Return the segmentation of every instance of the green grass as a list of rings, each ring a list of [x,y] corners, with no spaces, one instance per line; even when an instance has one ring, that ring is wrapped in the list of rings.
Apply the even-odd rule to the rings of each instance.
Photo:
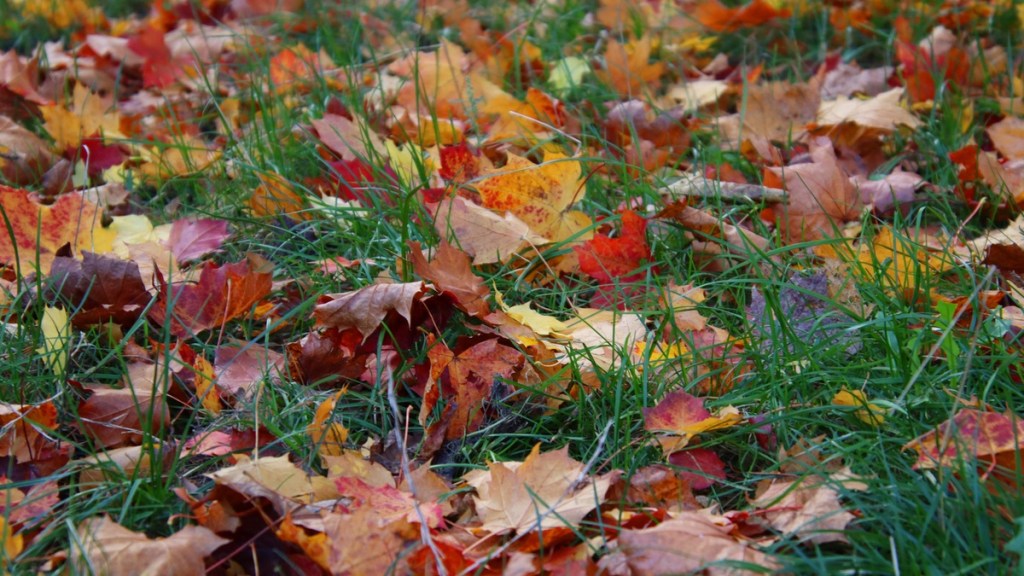
[[[704,271],[681,227],[665,222],[649,232],[654,259],[639,286],[656,294],[671,282],[703,287],[709,296],[699,309],[710,321],[746,343],[738,360],[750,367],[730,391],[708,400],[709,409],[730,405],[765,420],[702,436],[701,445],[717,452],[729,466],[730,478],[702,494],[726,510],[746,507],[758,481],[778,472],[779,455],[759,447],[753,436],[759,425],[770,424],[782,448],[813,437],[826,460],[842,460],[869,483],[867,491],[842,491],[846,504],[859,515],[846,533],[849,543],[813,547],[782,538],[769,549],[789,572],[801,574],[1004,574],[1021,570],[1020,559],[1002,547],[1017,534],[1024,508],[1019,475],[1013,489],[984,481],[969,463],[954,471],[912,471],[915,455],[900,448],[956,413],[959,397],[1019,413],[1024,401],[1020,383],[1021,342],[972,301],[970,326],[952,329],[927,298],[932,289],[953,296],[971,296],[1001,286],[984,268],[959,267],[940,278],[917,269],[912,298],[898,297],[882,278],[853,277],[867,313],[838,301],[820,301],[822,315],[835,315],[843,342],[829,344],[799,333],[781,303],[795,272],[819,265],[806,251],[786,245],[757,218],[764,205],[707,198],[702,207],[726,221],[747,224],[774,241],[768,253],[751,252],[722,273]],[[250,85],[238,89],[243,109],[262,116],[242,134],[226,134],[222,161],[194,175],[135,184],[131,207],[160,223],[190,214],[229,220],[234,231],[218,261],[234,263],[253,251],[274,262],[274,281],[297,280],[277,297],[294,305],[277,326],[247,318],[189,340],[197,351],[211,352],[224,337],[239,338],[278,350],[311,332],[311,309],[319,296],[367,287],[383,276],[412,281],[411,265],[397,266],[408,254],[408,240],[435,246],[438,238],[417,197],[423,183],[381,179],[393,202],[371,206],[368,216],[342,211],[300,222],[252,217],[247,198],[268,173],[301,187],[307,178],[325,173],[325,163],[310,140],[293,136],[294,128],[322,115],[333,97],[362,115],[361,93],[338,92],[323,78],[311,78],[308,91],[283,97],[258,90],[268,80],[269,54],[257,54],[243,64]],[[194,494],[212,485],[205,475],[224,466],[222,459],[184,456],[183,441],[200,432],[262,426],[277,438],[272,448],[315,470],[320,464],[304,430],[334,386],[308,386],[284,378],[262,382],[257,393],[216,417],[179,403],[170,406],[180,416],[173,426],[144,436],[143,445],[169,464],[82,487],[74,465],[54,473],[63,500],[11,570],[32,573],[55,550],[68,548],[78,522],[104,513],[130,529],[165,537],[184,525],[188,507],[171,490],[187,483]],[[694,365],[662,370],[642,360],[597,373],[599,387],[545,411],[542,390],[522,390],[496,401],[500,418],[439,452],[435,468],[452,479],[495,460],[521,460],[537,442],[546,451],[567,445],[577,461],[597,460],[597,472],[622,469],[627,475],[664,459],[645,437],[642,414],[672,389],[697,390],[708,376],[692,377]],[[3,320],[14,326],[0,337],[0,400],[27,405],[54,397],[62,418],[57,435],[72,443],[75,459],[101,454],[74,425],[80,394],[63,381],[116,383],[125,369],[124,343],[171,342],[166,330],[140,322],[121,340],[106,337],[103,330],[75,331],[68,345],[66,374],[51,374],[36,351],[43,341],[38,324],[46,302],[25,295],[7,306]],[[840,44],[826,17],[814,13],[753,30],[721,34],[715,46],[739,66],[763,65],[770,80],[806,80],[827,55],[838,53],[865,66],[892,65],[893,18],[898,12],[873,18],[874,36],[852,31]],[[936,195],[897,218],[909,247],[917,230],[928,227],[954,234],[971,210],[947,191],[957,184],[957,168],[947,155],[985,132],[977,100],[973,125],[962,131],[961,115],[970,98],[947,90],[915,134],[893,136],[890,143],[935,187]],[[598,124],[614,92],[591,77],[564,95],[568,112],[583,119],[578,136],[585,144],[584,175],[603,163],[605,170],[589,177],[581,209],[614,224],[619,204],[637,199],[661,208],[657,174],[631,178],[625,164],[599,155],[612,149]],[[537,45],[548,63],[569,54],[598,57],[596,30],[582,22],[596,3],[565,0],[549,15],[538,6],[472,2],[472,13],[497,31]],[[278,41],[324,51],[338,66],[373,67],[390,54],[375,53],[373,31],[333,4],[310,1],[299,15],[272,17],[266,28]],[[561,317],[588,302],[595,288],[584,279],[563,276],[544,286],[529,282],[524,271],[541,269],[562,247],[550,247],[522,267],[491,265],[474,270],[510,303],[531,302],[536,309]],[[351,429],[351,446],[387,439],[394,425],[385,387],[352,381],[333,417]],[[416,23],[421,14],[411,5],[381,6],[368,12],[387,25],[405,49],[460,37],[439,19]],[[72,37],[74,30],[57,30],[38,19],[22,21],[0,0],[0,47],[30,52],[43,41]],[[687,161],[699,167],[731,163],[753,178],[761,168],[719,144],[715,133],[697,133]],[[842,389],[859,390],[887,409],[885,423],[875,428],[855,418],[853,409],[832,405],[832,397]],[[999,8],[990,28],[972,32],[1012,49],[1020,40],[1020,23]],[[208,125],[222,119],[223,95],[216,94],[181,122]],[[756,331],[746,312],[756,289],[777,321]],[[333,277],[316,272],[313,262],[337,255],[364,263]],[[427,360],[422,341],[404,352],[397,379]],[[965,228],[968,235],[1004,225],[1006,219],[981,211]],[[667,316],[653,299],[640,308],[652,331],[661,331]],[[399,404],[418,413],[420,396],[399,386]],[[917,15],[910,19],[920,37],[935,24],[935,16]],[[466,331],[455,320],[441,337],[451,344]],[[868,239],[885,223],[865,215],[862,226]],[[112,14],[125,15],[146,6],[125,1]],[[298,31],[290,24],[321,20],[331,24]],[[577,381],[581,357],[563,369]],[[505,88],[520,97],[528,86],[513,81]],[[34,482],[20,479],[10,486],[27,488]],[[672,58],[664,47],[654,57]]]

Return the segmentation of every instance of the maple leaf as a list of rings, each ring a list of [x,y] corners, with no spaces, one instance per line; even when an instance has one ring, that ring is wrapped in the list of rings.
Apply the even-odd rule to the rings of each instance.
[[[583,244],[573,247],[579,259],[580,270],[604,284],[616,281],[624,283],[634,282],[642,279],[646,272],[640,269],[651,259],[651,252],[646,240],[646,231],[647,221],[631,210],[625,210],[622,214],[622,228],[620,237],[612,238],[600,233]]]
[[[848,489],[862,490],[866,488],[846,467],[832,473],[825,477],[813,474],[797,477],[781,477],[763,481],[759,484],[756,496],[752,502],[755,507],[763,509],[762,514],[773,528],[784,534],[796,536],[802,541],[818,544],[848,541],[843,532],[849,523],[855,520],[856,516],[842,507],[837,487],[842,486]]]
[[[1013,413],[1003,414],[969,408],[965,408],[932,430],[907,443],[902,450],[916,450],[918,457],[914,465],[914,469],[929,469],[941,467],[953,467],[962,461],[979,459],[999,464],[1012,470],[1016,468],[1015,459],[1020,450],[1019,444],[1024,435],[1024,420]]]
[[[48,144],[38,136],[5,116],[0,115],[0,174],[15,184],[28,185],[37,182],[40,176],[56,162],[56,158],[50,153]]]
[[[76,546],[72,546],[70,562],[74,570],[114,576],[126,576],[144,573],[171,576],[193,576],[206,571],[204,559],[229,541],[202,526],[187,526],[167,538],[150,539],[143,533],[131,531],[107,517],[90,518],[78,526]]]
[[[662,464],[657,464],[642,467],[628,476],[619,478],[610,488],[607,495],[607,502],[623,502],[645,506],[679,509],[701,509],[700,505],[694,496],[686,473]]]
[[[283,354],[251,342],[220,345],[215,349],[214,366],[217,385],[219,389],[235,397],[244,397],[264,379],[272,378],[283,371],[285,359]]]
[[[61,443],[53,438],[52,434],[57,428],[57,410],[51,400],[34,405],[20,405],[0,402],[0,457],[14,457],[17,463],[29,463],[43,460],[53,455],[61,449]]]
[[[322,476],[309,474],[288,460],[288,456],[251,458],[238,454],[238,462],[233,466],[219,470],[208,475],[219,487],[225,488],[251,499],[265,498],[271,502],[277,513],[283,516],[301,506],[339,498],[334,482]]]
[[[783,167],[765,167],[765,186],[785,188],[790,198],[786,206],[773,208],[768,213],[775,221],[789,241],[805,241],[834,235],[833,227],[855,219],[859,216],[860,204],[859,194],[839,165],[831,143],[828,139],[819,137],[813,140],[810,147],[811,162]]]
[[[343,116],[334,114],[326,114],[323,118],[312,120],[312,124],[322,142],[343,160],[358,160],[369,161],[388,156],[385,144],[366,124],[358,124]]]
[[[39,108],[44,120],[44,126],[56,142],[56,147],[59,151],[76,150],[85,138],[101,134],[106,138],[122,136],[120,129],[120,115],[115,111],[111,111],[113,104],[112,100],[93,93],[83,85],[75,83],[69,109],[61,104],[50,104]]]
[[[764,571],[729,566],[729,562],[743,563],[760,567],[769,571],[779,568],[779,564],[768,555],[753,547],[751,543],[735,536],[735,528],[728,519],[703,512],[685,511],[656,526],[639,530],[623,530],[615,541],[612,554],[599,561],[599,566],[610,568],[623,559],[631,574],[648,576],[683,573],[705,573],[710,575],[731,576],[762,573]]]
[[[845,123],[851,123],[863,128],[872,129],[885,133],[890,133],[902,127],[914,129],[921,125],[921,121],[899,103],[905,89],[895,88],[868,99],[853,99],[842,96],[834,100],[822,102],[817,111],[817,125],[825,127],[837,127]]]
[[[442,418],[429,424],[431,431],[442,426],[445,430],[445,439],[451,440],[463,437],[468,433],[479,430],[488,419],[484,403],[491,400],[493,388],[499,378],[510,379],[522,365],[524,358],[522,353],[501,343],[500,339],[491,338],[478,342],[460,342],[461,346],[456,347],[457,352],[451,350],[442,341],[434,342],[428,353],[430,361],[430,377],[423,392],[424,399],[420,413],[420,422],[426,426],[442,397],[446,403]]]
[[[637,40],[631,40],[624,45],[614,38],[609,39],[605,55],[605,68],[596,72],[597,77],[610,86],[621,96],[625,98],[642,96],[648,86],[658,81],[665,70],[665,63],[660,61],[653,63],[649,62],[652,46],[650,36],[645,36]]]
[[[127,48],[143,59],[142,70],[144,87],[162,89],[167,87],[175,81],[177,65],[172,58],[172,54],[165,41],[164,32],[151,25],[142,28],[128,40]]]
[[[48,273],[57,251],[69,243],[74,251],[110,252],[115,234],[101,226],[102,209],[84,199],[80,193],[69,193],[61,195],[52,205],[42,205],[36,202],[27,190],[12,188],[0,184],[0,210],[6,217],[9,227],[5,233],[0,234],[0,263],[17,266],[23,275],[36,268],[37,264],[40,272]]]
[[[752,84],[746,88],[745,104],[740,113],[718,120],[723,133],[723,139],[733,145],[740,145],[741,137],[745,140],[754,140],[761,139],[766,145],[769,141],[786,143],[798,140],[803,136],[809,122],[815,119],[815,114],[820,102],[820,87],[821,77],[817,76],[808,82],[795,84],[783,82],[774,82],[763,84]]]
[[[559,153],[546,152],[542,163],[538,165],[520,156],[509,153],[506,166],[483,175],[476,185],[484,206],[499,213],[507,211],[515,215],[528,225],[531,231],[554,242],[560,242],[576,237],[580,240],[585,239],[581,233],[590,225],[590,219],[579,211],[569,211],[571,206],[581,199],[583,192],[580,163]]]
[[[163,364],[131,363],[120,388],[98,385],[87,385],[83,388],[92,394],[78,406],[78,425],[99,445],[107,448],[135,442],[141,438],[143,431],[154,433],[170,422],[170,413],[165,397],[168,375]]]
[[[127,327],[136,321],[152,298],[141,278],[138,265],[132,262],[99,255],[84,251],[82,260],[66,257],[55,257],[48,280],[48,289],[53,295],[58,296],[71,304],[71,309],[76,310],[71,320],[78,328],[111,322]]]
[[[271,272],[264,270],[268,267],[266,261],[251,253],[246,261],[217,266],[209,262],[202,269],[197,283],[183,286],[166,284],[161,287],[157,301],[149,312],[149,319],[160,325],[169,325],[171,333],[178,337],[186,337],[201,331],[219,326],[249,311],[252,306],[267,295],[271,288]]]
[[[992,141],[994,147],[1002,156],[1010,160],[1024,160],[1024,146],[1021,141],[1024,137],[1024,121],[1014,116],[1007,116],[1001,120],[986,127],[986,133]]]
[[[363,507],[350,514],[328,514],[323,520],[324,533],[330,545],[328,563],[333,573],[366,576],[393,573],[406,573],[400,554],[409,542],[418,537],[418,533],[404,519],[394,520],[383,517],[370,507]]]
[[[844,389],[835,394],[832,400],[833,405],[857,407],[857,410],[853,413],[858,419],[867,424],[874,426],[879,426],[884,423],[886,410],[879,405],[869,402],[865,393],[860,390],[848,390]]]
[[[219,251],[225,239],[230,235],[227,221],[212,219],[198,219],[188,218],[175,221],[171,227],[166,245],[179,263],[197,259],[206,254]]]
[[[700,23],[711,30],[718,32],[731,32],[744,28],[756,26],[768,23],[773,20],[790,17],[791,11],[787,8],[778,8],[773,4],[765,0],[754,0],[747,4],[733,8],[727,7],[718,0],[701,0],[694,10],[693,17]]]
[[[915,200],[915,193],[926,181],[917,173],[895,170],[881,179],[870,180],[860,175],[853,176],[850,181],[859,189],[861,202],[871,206],[876,214],[885,214],[891,212],[895,205],[908,206]]]
[[[710,487],[721,480],[726,480],[725,464],[715,452],[705,448],[694,447],[675,452],[669,455],[668,460],[672,465],[684,469],[680,471],[681,477],[685,479],[694,490],[702,490]]]
[[[488,464],[488,469],[471,472],[463,478],[477,492],[473,502],[482,522],[481,530],[489,534],[542,530],[567,526],[577,526],[582,519],[604,501],[605,495],[612,482],[612,477],[607,475],[589,480],[583,475],[585,466],[569,457],[567,447],[542,454],[538,443],[523,462],[496,462]]]
[[[327,300],[314,307],[314,316],[319,324],[341,330],[355,327],[365,339],[378,328],[389,312],[394,311],[407,321],[411,323],[412,305],[422,297],[425,287],[424,282],[412,282],[393,284],[375,284],[358,290],[326,296]]]
[[[342,508],[350,513],[362,508],[372,509],[377,517],[384,521],[401,520],[411,523],[425,522],[428,527],[437,528],[445,523],[440,505],[418,503],[412,494],[398,489],[391,485],[373,486],[356,477],[339,477],[334,479],[339,494],[347,500]]]
[[[670,433],[673,437],[659,439],[665,454],[669,454],[685,447],[692,438],[702,433],[734,426],[742,421],[738,410],[731,406],[720,409],[714,416],[704,408],[702,399],[691,395],[684,391],[678,390],[668,394],[654,408],[644,408],[644,426],[647,431],[654,433]]]
[[[348,435],[348,430],[342,424],[334,422],[328,423],[338,399],[345,393],[347,389],[342,389],[320,403],[315,412],[313,421],[306,428],[307,434],[321,456],[336,456],[342,454]]]
[[[443,200],[430,210],[434,216],[434,227],[443,238],[453,237],[456,243],[473,257],[472,265],[478,265],[505,262],[513,255],[526,247],[547,244],[550,240],[532,231],[527,223],[510,213],[499,216],[493,212],[461,197],[456,197]]]
[[[443,242],[439,245],[433,258],[428,264],[418,242],[409,242],[410,251],[409,256],[412,261],[414,272],[420,277],[433,283],[439,292],[451,296],[458,307],[471,316],[480,317],[486,316],[491,310],[486,298],[491,294],[482,279],[473,273],[468,255],[447,242]]]

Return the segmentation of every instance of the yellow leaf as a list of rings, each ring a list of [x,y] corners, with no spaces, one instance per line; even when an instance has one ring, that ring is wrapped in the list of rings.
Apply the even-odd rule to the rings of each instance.
[[[84,138],[99,134],[107,138],[124,137],[120,130],[120,118],[113,106],[113,101],[93,93],[86,87],[80,84],[76,84],[72,94],[72,101],[69,108],[63,104],[57,103],[39,107],[46,129],[55,140],[58,150],[76,149]]]
[[[42,346],[36,349],[53,374],[62,375],[67,361],[66,348],[70,333],[69,317],[66,311],[58,308],[46,307],[40,325],[44,341]]]
[[[889,287],[906,291],[913,291],[926,276],[935,276],[949,271],[955,265],[951,258],[938,256],[922,248],[915,247],[910,239],[897,239],[892,229],[888,227],[883,227],[877,231],[870,246],[861,246],[859,252],[860,269],[868,281],[875,281],[880,276]]]
[[[344,444],[347,440],[348,430],[342,425],[338,423],[328,423],[337,401],[348,389],[342,389],[324,401],[318,406],[313,420],[307,428],[307,433],[322,456],[340,456],[344,451]]]
[[[0,516],[0,540],[3,544],[4,556],[5,561],[11,561],[23,551],[24,547],[23,535],[19,534],[15,534],[3,516]]]
[[[582,172],[579,161],[558,153],[547,152],[541,164],[536,164],[523,157],[510,153],[506,165],[483,178],[477,184],[484,206],[500,214],[507,211],[513,214],[529,226],[532,232],[556,242],[564,241],[575,236],[580,241],[587,239],[578,234],[590,225],[590,219],[581,213],[568,209],[583,196]]]
[[[525,303],[510,307],[506,305],[500,292],[495,292],[496,301],[501,309],[509,316],[517,322],[533,330],[537,335],[544,336],[565,337],[563,333],[567,328],[566,324],[551,316],[544,315],[532,309],[530,303]]]
[[[563,95],[574,87],[580,85],[584,76],[590,73],[591,69],[587,60],[581,57],[571,56],[559,60],[553,67],[547,81],[553,92],[560,95]]]
[[[832,402],[834,405],[845,406],[850,406],[859,408],[853,414],[864,423],[874,426],[880,426],[884,421],[885,409],[876,404],[869,403],[866,394],[860,390],[849,390],[843,389],[833,397]]]
[[[209,412],[214,415],[218,415],[221,411],[222,407],[218,393],[214,383],[215,374],[213,365],[205,358],[201,356],[197,356],[194,363],[196,393],[201,402],[202,406]]]

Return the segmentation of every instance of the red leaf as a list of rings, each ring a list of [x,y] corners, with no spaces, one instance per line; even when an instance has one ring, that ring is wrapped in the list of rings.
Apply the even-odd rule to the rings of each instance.
[[[170,50],[165,42],[164,33],[156,28],[150,26],[140,30],[138,34],[128,40],[128,49],[142,57],[145,61],[142,67],[144,88],[164,88],[175,81],[175,67]]]
[[[702,490],[708,488],[720,480],[726,480],[724,463],[715,452],[704,448],[693,448],[687,450],[676,452],[669,456],[669,461],[672,465],[695,471],[684,470],[680,472],[681,476],[689,481],[691,487],[696,490]]]
[[[622,223],[621,236],[614,238],[599,234],[582,245],[574,248],[578,256],[581,270],[601,283],[611,283],[615,278],[622,282],[633,282],[642,279],[645,273],[639,270],[647,260],[651,260],[651,252],[646,240],[646,220],[631,210],[627,210],[622,213]]]
[[[185,337],[201,331],[221,325],[245,313],[256,303],[265,297],[271,290],[271,272],[262,270],[267,262],[251,254],[247,261],[216,266],[209,262],[203,269],[198,283],[184,286],[166,285],[162,287],[158,300],[149,313],[149,318],[160,326],[169,323],[172,334],[178,337]]]

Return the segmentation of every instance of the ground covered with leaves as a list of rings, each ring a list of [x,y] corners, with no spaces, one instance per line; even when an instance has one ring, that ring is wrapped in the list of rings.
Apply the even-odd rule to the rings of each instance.
[[[0,553],[8,573],[137,574],[501,574],[1006,573],[1020,569],[1024,530],[1021,462],[1024,300],[1024,70],[1017,54],[1024,12],[1008,0],[897,1],[537,0],[533,2],[249,0],[0,0],[0,313]]]

